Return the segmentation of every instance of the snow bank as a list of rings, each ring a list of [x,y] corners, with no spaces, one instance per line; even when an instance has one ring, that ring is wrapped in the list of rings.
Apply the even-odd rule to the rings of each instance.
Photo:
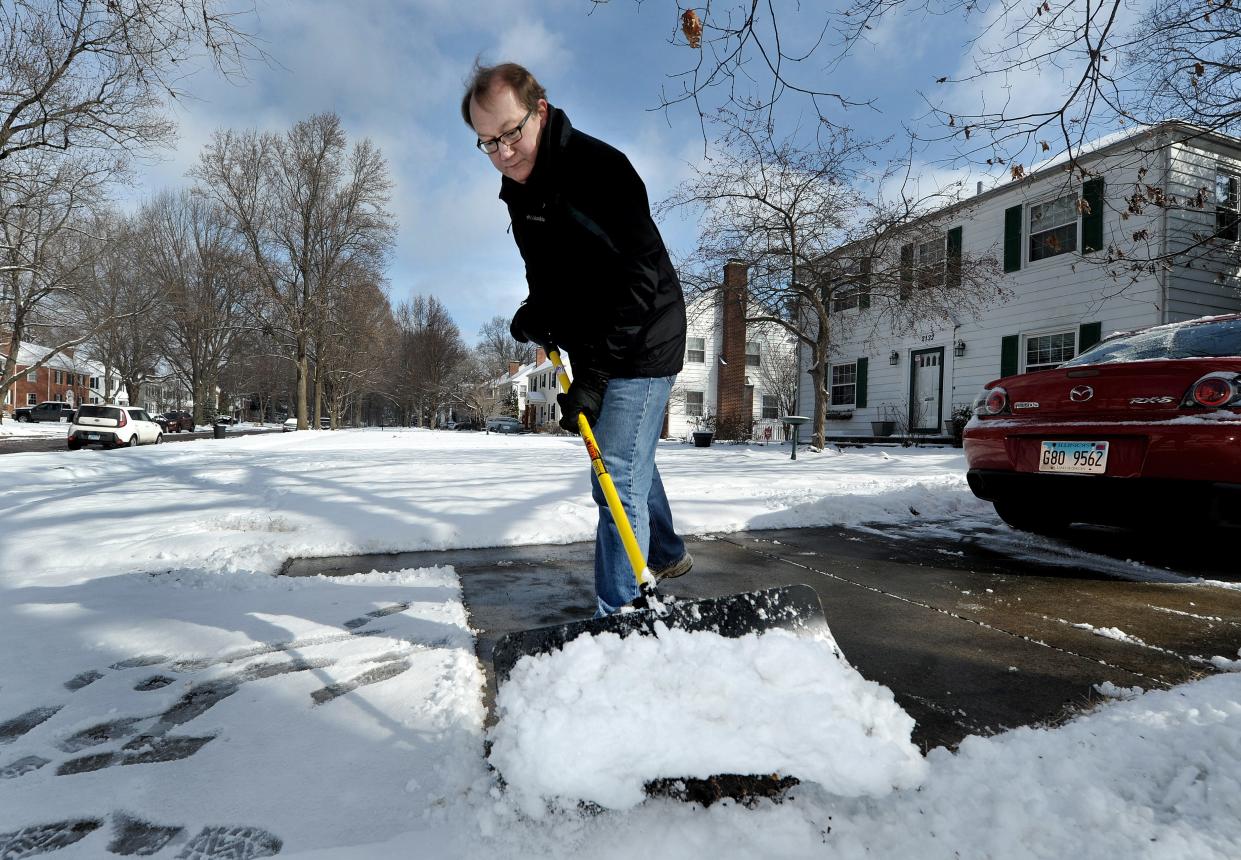
[[[559,652],[521,659],[497,695],[498,714],[490,758],[527,814],[540,816],[545,797],[587,800],[611,809],[632,808],[644,799],[643,784],[659,777],[707,777],[723,773],[792,775],[819,784],[831,794],[881,796],[895,788],[916,785],[924,774],[924,762],[910,738],[915,722],[895,703],[891,691],[861,677],[839,654],[830,636],[803,639],[783,629],[734,639],[707,632],[693,633],[662,627],[658,636],[619,636],[611,633],[576,639]]]

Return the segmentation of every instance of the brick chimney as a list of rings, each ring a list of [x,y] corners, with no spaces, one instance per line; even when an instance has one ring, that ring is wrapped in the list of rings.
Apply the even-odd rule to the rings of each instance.
[[[520,362],[511,359],[508,363],[508,375],[511,377],[516,375],[520,368]]]
[[[536,353],[534,362],[536,367],[541,365],[545,361],[547,360],[547,356],[544,347],[540,346],[536,346]]]
[[[721,329],[718,355],[716,405],[718,419],[726,426],[737,427],[745,417],[745,378],[746,308],[748,301],[748,283],[747,266],[739,260],[730,260],[725,264],[722,297]]]

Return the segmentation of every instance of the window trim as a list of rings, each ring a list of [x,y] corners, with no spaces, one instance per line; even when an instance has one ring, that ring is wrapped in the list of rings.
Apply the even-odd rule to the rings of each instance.
[[[705,364],[705,356],[706,338],[687,336],[686,341],[686,363]],[[701,349],[692,349],[691,344],[695,342],[700,343]],[[700,356],[695,359],[695,355]]]
[[[685,402],[684,406],[686,418],[700,418],[705,416],[706,404],[705,391],[697,390],[685,390]],[[696,404],[691,404],[690,399],[690,395],[696,395],[702,399]],[[696,408],[698,411],[691,411]]]
[[[772,394],[762,394],[760,402],[760,412],[761,420],[765,420],[778,419],[780,410],[779,396]],[[771,400],[771,406],[767,403]],[[771,414],[768,414],[769,410]]]
[[[855,407],[857,396],[857,359],[847,362],[833,363],[829,365],[827,382],[828,394],[828,408],[847,407]],[[836,369],[852,368],[853,377],[851,382],[839,383],[835,382],[835,375]],[[835,389],[839,386],[852,388],[852,396],[846,401],[837,402]]]
[[[760,341],[745,341],[745,367],[761,367],[761,362],[762,350]],[[753,353],[749,350],[752,345],[755,351]]]
[[[946,284],[947,262],[947,233],[940,233],[923,241],[913,243],[913,288],[918,289],[941,288]],[[929,260],[924,260],[924,252],[932,249],[938,251],[938,256]]]
[[[1082,243],[1082,217],[1080,203],[1082,197],[1080,193],[1072,191],[1066,194],[1062,194],[1027,203],[1023,213],[1023,224],[1024,232],[1022,246],[1022,258],[1025,265],[1030,265],[1069,254],[1078,253]],[[1035,207],[1051,204],[1067,198],[1073,198],[1073,216],[1072,220],[1038,231],[1038,235],[1052,232],[1063,228],[1071,223],[1074,225],[1074,246],[1042,256],[1036,259],[1032,257],[1032,246],[1036,234],[1032,228],[1032,214]]]
[[[1059,327],[1042,329],[1021,333],[1018,373],[1027,373],[1042,370],[1054,369],[1080,354],[1079,329],[1071,326],[1067,328]],[[1036,338],[1067,334],[1072,338],[1073,354],[1059,362],[1041,365],[1035,364],[1035,371],[1031,370],[1028,364],[1029,341]]]
[[[1229,243],[1234,243],[1241,239],[1241,173],[1234,172],[1226,169],[1221,165],[1217,165],[1215,173],[1215,187],[1213,191],[1215,219],[1213,238]],[[1222,206],[1218,198],[1220,179],[1226,179],[1230,181],[1231,208],[1226,203]],[[1226,212],[1232,215],[1231,222],[1221,229],[1220,223],[1220,215]],[[1232,235],[1223,235],[1227,231]]]

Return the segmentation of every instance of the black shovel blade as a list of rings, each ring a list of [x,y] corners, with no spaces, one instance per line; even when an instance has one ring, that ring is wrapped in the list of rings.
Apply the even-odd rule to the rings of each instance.
[[[622,637],[632,634],[655,635],[657,625],[693,632],[713,632],[728,638],[740,638],[748,634],[778,628],[809,636],[829,631],[818,594],[808,585],[798,584],[773,589],[691,601],[663,597],[663,608],[623,612],[603,617],[511,633],[503,636],[497,643],[491,655],[498,685],[507,681],[514,665],[523,657],[552,653],[580,636],[614,633]]]

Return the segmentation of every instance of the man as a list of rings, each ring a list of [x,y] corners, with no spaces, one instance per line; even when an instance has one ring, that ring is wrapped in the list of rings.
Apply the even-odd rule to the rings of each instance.
[[[462,101],[462,117],[477,135],[477,146],[503,175],[499,197],[508,205],[514,238],[525,262],[529,295],[516,312],[509,331],[520,342],[552,343],[568,352],[575,375],[569,391],[558,396],[562,427],[576,434],[579,413],[587,416],[638,542],[657,579],[686,573],[693,563],[673,525],[666,495],[654,458],[671,387],[683,363],[686,334],[685,306],[679,282],[651,214],[644,184],[622,152],[573,128],[564,112],[548,104],[544,89],[523,66],[507,63],[492,67],[476,67]],[[595,558],[595,581],[599,616],[613,613],[639,596],[639,589],[597,479],[592,472],[593,496],[599,508]]]

